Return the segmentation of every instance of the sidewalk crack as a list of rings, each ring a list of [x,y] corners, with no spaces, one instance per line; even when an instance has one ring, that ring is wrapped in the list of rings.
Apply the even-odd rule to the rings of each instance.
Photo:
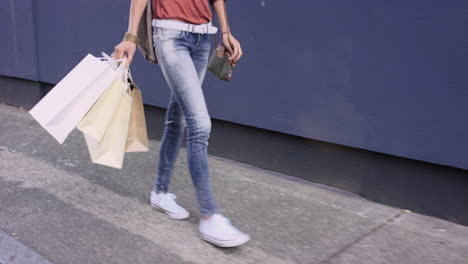
[[[393,222],[401,216],[403,214],[411,212],[407,210],[402,210],[402,211],[392,217],[388,219],[384,222],[373,228],[366,233],[346,245],[334,253],[329,256],[324,260],[320,261],[319,264],[327,264],[331,263],[331,260],[336,257],[340,255],[354,245],[358,243],[365,238],[375,233],[379,230],[383,228],[385,226]]]

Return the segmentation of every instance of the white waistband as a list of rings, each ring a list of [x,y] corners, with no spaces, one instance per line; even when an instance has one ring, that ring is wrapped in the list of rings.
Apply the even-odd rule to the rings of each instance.
[[[211,21],[207,23],[203,24],[192,24],[177,20],[169,19],[153,19],[152,22],[152,26],[165,28],[169,28],[178,30],[187,31],[194,33],[210,34],[214,34],[217,32],[218,28],[213,26],[211,22]]]

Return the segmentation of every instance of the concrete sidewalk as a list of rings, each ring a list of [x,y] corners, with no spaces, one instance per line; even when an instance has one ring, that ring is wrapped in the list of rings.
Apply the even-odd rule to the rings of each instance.
[[[123,263],[127,264],[152,263],[302,263],[364,264],[393,263],[416,264],[468,264],[468,227],[375,203],[341,191],[210,155],[209,164],[216,198],[224,214],[232,220],[233,224],[251,235],[252,240],[240,247],[229,249],[218,248],[200,240],[197,233],[199,213],[189,173],[186,164],[185,148],[180,150],[170,190],[178,196],[177,202],[190,211],[191,218],[181,221],[173,220],[149,207],[148,201],[156,170],[159,141],[150,141],[150,153],[127,153],[123,170],[114,169],[91,163],[81,133],[75,129],[63,145],[59,145],[26,111],[0,103],[0,263],[64,263]]]

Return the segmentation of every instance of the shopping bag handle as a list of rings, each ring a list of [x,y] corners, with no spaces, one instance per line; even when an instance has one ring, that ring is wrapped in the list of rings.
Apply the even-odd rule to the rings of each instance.
[[[119,61],[121,63],[124,59],[125,57],[121,59],[116,59],[110,56],[106,53],[102,51],[101,53],[102,57],[98,57],[96,58],[104,60],[106,61],[111,65],[114,70],[116,70],[119,65]]]
[[[122,59],[116,59],[112,57],[110,57],[107,53],[103,52],[101,52],[101,53],[103,57],[97,57],[99,58],[103,58],[110,62],[120,62],[124,60]],[[130,67],[128,67],[128,75],[127,74],[126,78],[129,77],[130,80],[133,84],[134,82],[131,72]],[[126,56],[123,58],[127,58]]]
[[[116,59],[110,56],[106,53],[102,51],[101,53],[102,57],[98,57],[96,58],[103,59],[110,61],[121,61],[124,59]]]
[[[116,59],[110,56],[106,53],[102,51],[102,53],[101,51],[102,57],[98,57],[106,60],[113,65],[114,69],[118,71],[123,74],[124,79],[123,81],[125,84],[125,88],[123,92],[127,91],[130,85],[131,84],[128,82],[129,78],[132,84],[133,82],[133,78],[131,73],[130,68],[126,63],[129,57],[125,56],[121,59]]]

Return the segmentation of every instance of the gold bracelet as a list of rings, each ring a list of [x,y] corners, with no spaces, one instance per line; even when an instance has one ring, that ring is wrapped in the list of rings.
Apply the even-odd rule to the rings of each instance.
[[[123,40],[127,40],[136,43],[134,44],[138,44],[139,40],[139,38],[135,35],[131,33],[127,32],[126,32],[124,36]]]

